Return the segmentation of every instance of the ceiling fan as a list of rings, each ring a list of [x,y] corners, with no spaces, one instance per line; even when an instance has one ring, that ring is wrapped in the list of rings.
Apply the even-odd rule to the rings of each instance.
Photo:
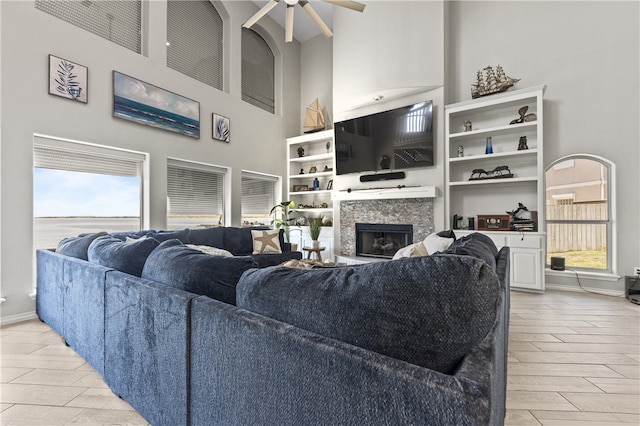
[[[285,42],[291,42],[293,39],[293,30],[294,8],[296,4],[299,4],[305,12],[306,12],[327,38],[332,36],[332,32],[312,7],[308,0],[284,0],[287,6],[286,13]],[[278,4],[280,0],[271,0],[247,21],[243,25],[244,28],[249,28],[253,25],[270,11]],[[322,0],[335,5],[351,9],[359,12],[363,12],[365,8],[364,4],[355,1],[347,0]]]

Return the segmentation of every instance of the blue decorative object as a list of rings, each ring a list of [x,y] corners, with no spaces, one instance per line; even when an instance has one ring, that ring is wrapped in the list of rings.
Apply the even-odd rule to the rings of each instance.
[[[493,154],[492,139],[491,137],[487,137],[486,139],[485,154]]]
[[[317,177],[315,177],[313,183],[313,190],[315,191],[319,191],[319,181]]]

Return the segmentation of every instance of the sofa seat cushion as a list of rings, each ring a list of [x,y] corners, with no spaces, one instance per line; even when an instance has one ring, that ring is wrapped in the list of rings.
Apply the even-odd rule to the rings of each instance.
[[[491,238],[481,233],[476,232],[467,235],[454,241],[447,249],[440,253],[472,256],[485,261],[495,272],[496,268],[496,258],[498,254],[498,250]]]
[[[88,260],[88,249],[92,242],[99,237],[107,235],[107,232],[97,232],[99,233],[82,234],[77,237],[71,237],[63,239],[57,246],[56,253],[84,260]]]
[[[301,270],[279,266],[247,271],[237,286],[237,303],[239,307],[339,340],[440,372],[451,373],[467,353],[487,335],[494,323],[499,295],[499,281],[497,275],[483,262],[468,256],[434,255],[344,267]]]
[[[142,277],[169,286],[193,293],[207,296],[231,304],[235,304],[236,298],[236,286],[242,274],[246,271],[258,265],[250,256],[242,256],[226,257],[206,254],[199,250],[187,247],[178,240],[169,240],[160,244],[148,258],[142,272]]]
[[[102,236],[93,241],[88,250],[88,261],[115,269],[136,276],[140,276],[146,260],[150,253],[159,245],[158,241],[152,238],[143,238],[129,242],[126,242],[112,236]]]

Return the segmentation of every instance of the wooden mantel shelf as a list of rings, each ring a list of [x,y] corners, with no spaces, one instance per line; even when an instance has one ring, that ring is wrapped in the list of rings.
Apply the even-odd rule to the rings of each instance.
[[[361,189],[354,189],[349,192],[348,190],[338,190],[333,192],[332,197],[334,201],[364,200],[379,199],[396,199],[419,198],[433,198],[437,197],[438,189],[434,186],[424,186],[406,187],[391,186],[387,187],[381,187]]]

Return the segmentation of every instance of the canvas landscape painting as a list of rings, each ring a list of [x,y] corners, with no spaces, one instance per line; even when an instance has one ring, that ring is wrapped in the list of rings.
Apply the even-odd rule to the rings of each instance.
[[[139,123],[175,132],[196,138],[200,137],[200,103],[190,99],[118,72],[114,70],[113,74],[114,96],[114,116]]]

